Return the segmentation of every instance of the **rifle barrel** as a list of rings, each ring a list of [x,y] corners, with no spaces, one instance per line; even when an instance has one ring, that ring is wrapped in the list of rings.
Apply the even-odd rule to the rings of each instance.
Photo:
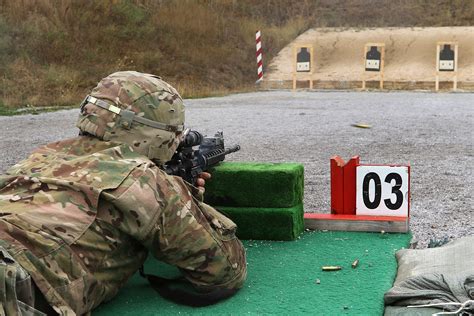
[[[240,146],[239,145],[235,145],[235,146],[225,149],[225,155],[235,152],[239,151],[240,150]]]

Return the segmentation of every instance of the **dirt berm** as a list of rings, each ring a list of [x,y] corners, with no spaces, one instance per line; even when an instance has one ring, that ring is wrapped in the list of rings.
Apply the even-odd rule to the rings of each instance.
[[[458,89],[474,91],[474,27],[434,27],[432,28],[385,28],[363,29],[343,29],[325,28],[311,29],[302,34],[282,50],[271,62],[264,74],[263,88],[291,88],[295,62],[293,47],[301,45],[312,45],[314,50],[314,64],[312,77],[314,88],[351,89],[361,88],[362,77],[364,73],[364,48],[367,43],[385,43],[384,89],[418,89],[433,90],[435,86],[436,64],[436,51],[438,42],[458,42],[458,71],[457,75]],[[450,78],[452,73],[444,72],[440,78],[440,89],[451,89],[453,85]],[[309,87],[308,81],[298,82],[298,88]],[[368,83],[367,88],[378,87],[378,82]],[[303,80],[307,78],[298,73],[297,78]]]

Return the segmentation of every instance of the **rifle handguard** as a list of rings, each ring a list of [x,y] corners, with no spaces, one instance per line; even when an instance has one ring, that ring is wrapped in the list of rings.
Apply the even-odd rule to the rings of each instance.
[[[199,133],[191,130],[187,135],[185,144],[180,145],[177,150],[171,161],[170,161],[163,166],[163,170],[168,174],[182,177],[183,179],[192,184],[194,184],[200,173],[204,171],[224,160],[226,155],[240,150],[239,144],[229,148],[224,148],[224,141],[222,132],[217,132],[214,138],[205,138]],[[194,150],[193,146],[199,145],[199,150]],[[196,144],[196,142],[200,142],[200,144]]]

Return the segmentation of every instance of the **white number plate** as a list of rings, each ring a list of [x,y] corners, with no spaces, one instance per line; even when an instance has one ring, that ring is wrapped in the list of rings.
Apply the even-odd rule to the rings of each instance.
[[[454,71],[454,61],[450,60],[440,60],[439,69],[441,70]]]
[[[298,62],[297,65],[297,71],[300,72],[306,72],[310,71],[310,62]]]
[[[409,209],[409,166],[377,166],[363,165],[356,168],[356,215],[400,216],[408,217]]]
[[[366,69],[380,70],[380,61],[376,59],[367,59],[366,62]]]

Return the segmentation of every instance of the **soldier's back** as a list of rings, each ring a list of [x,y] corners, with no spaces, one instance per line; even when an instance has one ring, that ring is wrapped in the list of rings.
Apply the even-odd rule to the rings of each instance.
[[[39,288],[51,305],[62,307],[66,310],[72,309],[77,313],[84,313],[114,296],[120,287],[139,267],[146,258],[146,250],[133,237],[123,231],[123,214],[108,201],[101,198],[102,193],[118,188],[140,165],[150,162],[147,158],[136,154],[126,145],[101,141],[90,137],[79,137],[69,140],[53,143],[37,149],[26,159],[8,170],[6,175],[0,177],[0,246],[4,247],[30,274]]]

